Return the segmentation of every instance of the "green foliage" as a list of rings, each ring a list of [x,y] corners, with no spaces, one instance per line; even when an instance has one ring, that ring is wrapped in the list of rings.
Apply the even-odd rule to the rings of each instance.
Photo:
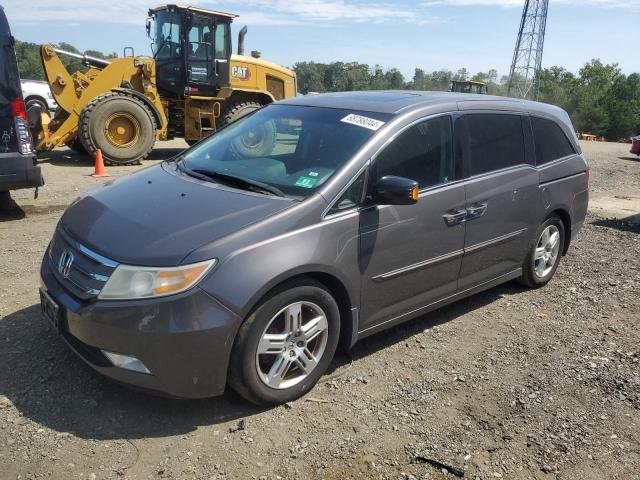
[[[41,46],[37,44],[26,42],[16,41],[15,48],[20,74],[22,79],[45,80],[44,72],[41,61],[40,50]],[[71,73],[77,70],[86,71],[87,67],[83,65],[81,61],[64,55],[60,55],[60,59],[67,69]],[[115,52],[109,55],[93,50],[87,50],[84,54],[99,58],[113,58],[118,56]],[[82,52],[72,45],[62,42],[56,47],[64,50],[81,54]]]
[[[598,60],[591,60],[576,75],[557,65],[541,71],[539,86],[539,101],[558,105],[569,113],[577,130],[616,140],[640,133],[640,74],[623,75],[616,64],[604,65]],[[498,77],[498,72],[494,69],[471,75],[465,67],[456,71],[442,70],[427,72],[420,68],[415,68],[413,78],[407,82],[397,69],[385,70],[377,65],[373,67],[356,62],[348,63],[338,62],[332,63],[298,62],[293,68],[297,75],[298,88],[301,93],[361,90],[409,89],[414,90],[449,91],[453,80],[472,80],[486,83],[489,94],[503,96],[507,94],[508,76]]]
[[[539,101],[558,105],[569,113],[577,130],[616,140],[640,133],[640,74],[636,73],[625,76],[616,64],[604,64],[599,60],[595,59],[584,65],[576,75],[559,66],[555,66],[541,70],[539,85]],[[453,80],[470,80],[485,82],[491,95],[507,95],[508,77],[503,76],[498,80],[498,72],[494,69],[472,75],[465,67],[454,72],[449,70],[438,70],[430,72],[416,67],[412,80],[407,81],[397,69],[386,70],[379,65],[371,66],[356,62],[335,62],[331,63],[299,62],[292,66],[297,75],[298,89],[301,93],[364,90],[382,90],[397,89],[449,91]],[[40,57],[40,46],[32,43],[16,41],[15,49],[22,78],[45,80]],[[60,55],[62,62],[70,72],[87,69],[79,60]],[[117,57],[116,53],[106,55],[99,51],[87,50],[86,55],[101,58]],[[72,45],[62,42],[57,46],[61,49],[77,53],[82,53]]]

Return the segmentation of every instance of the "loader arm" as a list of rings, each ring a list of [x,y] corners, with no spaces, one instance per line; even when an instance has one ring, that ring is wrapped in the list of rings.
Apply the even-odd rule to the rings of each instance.
[[[158,138],[165,138],[167,125],[165,113],[156,86],[155,62],[152,58],[138,57],[128,57],[105,60],[67,52],[60,52],[80,59],[91,68],[86,72],[77,71],[70,75],[57,53],[60,51],[51,45],[42,45],[41,50],[41,59],[47,80],[53,95],[61,110],[51,119],[44,115],[41,132],[37,132],[36,147],[37,151],[51,150],[57,146],[67,143],[77,135],[79,116],[83,109],[95,98],[125,85],[141,98],[148,102],[157,116]]]

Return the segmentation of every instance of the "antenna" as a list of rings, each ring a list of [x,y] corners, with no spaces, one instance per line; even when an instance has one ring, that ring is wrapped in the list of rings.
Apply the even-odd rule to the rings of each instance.
[[[525,0],[522,16],[510,71],[508,87],[508,96],[527,99],[537,99],[539,91],[539,82],[548,7],[548,0]]]

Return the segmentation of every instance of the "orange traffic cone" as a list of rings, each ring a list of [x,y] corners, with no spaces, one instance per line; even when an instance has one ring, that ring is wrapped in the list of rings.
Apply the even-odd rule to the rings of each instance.
[[[90,176],[95,177],[110,177],[110,175],[106,172],[102,155],[101,149],[98,149],[96,153],[95,160],[95,168],[94,173]]]

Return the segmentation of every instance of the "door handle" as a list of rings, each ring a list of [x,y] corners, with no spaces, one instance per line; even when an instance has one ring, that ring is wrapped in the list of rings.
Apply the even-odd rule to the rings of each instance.
[[[485,213],[487,209],[487,202],[480,202],[472,205],[466,209],[467,213],[467,220],[470,220],[481,217]]]
[[[466,210],[451,210],[446,213],[442,216],[447,226],[454,226],[463,223],[466,219],[468,214]]]

